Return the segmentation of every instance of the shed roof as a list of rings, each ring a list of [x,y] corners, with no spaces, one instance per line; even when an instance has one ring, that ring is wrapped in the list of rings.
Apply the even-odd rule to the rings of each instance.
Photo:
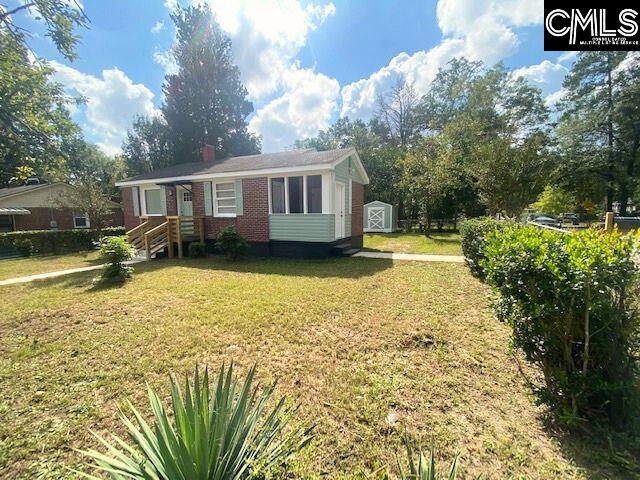
[[[367,206],[376,204],[381,205],[392,207],[393,207],[393,205],[388,203],[377,200],[375,200],[364,204],[365,208]]]

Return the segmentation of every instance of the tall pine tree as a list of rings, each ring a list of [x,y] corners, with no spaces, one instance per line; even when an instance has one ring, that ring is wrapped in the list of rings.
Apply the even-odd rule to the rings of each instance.
[[[172,140],[175,163],[197,161],[202,145],[207,144],[214,145],[216,158],[260,153],[260,140],[247,130],[246,118],[253,110],[253,105],[247,98],[247,91],[241,81],[239,69],[233,62],[231,42],[218,25],[209,7],[201,4],[184,8],[178,7],[171,15],[177,30],[177,39],[172,51],[179,71],[174,75],[167,75],[164,85],[165,103],[162,108]]]
[[[586,188],[595,189],[594,194],[604,194],[604,204],[606,211],[611,211],[615,197],[619,194],[619,187],[625,176],[622,169],[623,157],[619,142],[620,116],[617,114],[625,80],[619,68],[628,53],[624,52],[581,52],[564,82],[564,87],[567,93],[561,105],[563,113],[557,132],[560,142],[561,150],[565,155],[565,165],[568,181],[574,190],[578,191]],[[593,184],[596,176],[599,180]]]

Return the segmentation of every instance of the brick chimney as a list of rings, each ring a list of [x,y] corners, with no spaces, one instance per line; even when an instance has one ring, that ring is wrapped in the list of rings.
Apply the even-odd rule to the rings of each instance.
[[[205,162],[213,162],[215,159],[215,150],[214,146],[207,144],[205,144],[202,149],[202,161]]]

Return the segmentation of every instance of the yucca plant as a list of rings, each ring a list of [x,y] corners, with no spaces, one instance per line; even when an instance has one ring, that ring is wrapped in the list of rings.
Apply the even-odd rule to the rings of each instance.
[[[404,442],[408,459],[408,473],[404,470],[398,458],[398,466],[400,473],[401,480],[438,480],[443,479],[452,480],[456,480],[457,476],[457,468],[459,455],[455,456],[445,477],[439,476],[436,467],[433,442],[430,448],[429,459],[426,458],[422,450],[418,449],[417,456],[414,452],[406,435],[405,434]]]
[[[283,397],[272,408],[268,406],[275,384],[261,390],[253,385],[255,366],[250,369],[244,381],[240,382],[233,377],[233,364],[226,369],[224,364],[220,369],[211,391],[207,369],[201,379],[197,367],[191,384],[187,377],[183,392],[175,379],[171,377],[172,421],[159,396],[149,387],[148,394],[154,418],[153,429],[144,419],[135,407],[129,402],[133,420],[121,411],[121,416],[134,444],[129,444],[113,434],[114,444],[94,434],[106,448],[106,454],[93,450],[81,452],[93,458],[95,468],[113,479],[180,480],[237,480],[247,478],[255,468],[267,469],[281,465],[294,453],[308,444],[311,439],[311,428],[290,426],[295,409],[287,406]],[[96,477],[84,474],[88,479]]]

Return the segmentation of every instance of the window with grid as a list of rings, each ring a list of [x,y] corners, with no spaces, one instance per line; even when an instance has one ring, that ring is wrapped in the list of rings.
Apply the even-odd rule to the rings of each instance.
[[[87,215],[85,214],[74,213],[74,228],[89,228],[89,220]]]
[[[234,182],[229,182],[227,183],[216,183],[214,186],[214,203],[216,216],[236,216],[236,207],[235,184]]]

